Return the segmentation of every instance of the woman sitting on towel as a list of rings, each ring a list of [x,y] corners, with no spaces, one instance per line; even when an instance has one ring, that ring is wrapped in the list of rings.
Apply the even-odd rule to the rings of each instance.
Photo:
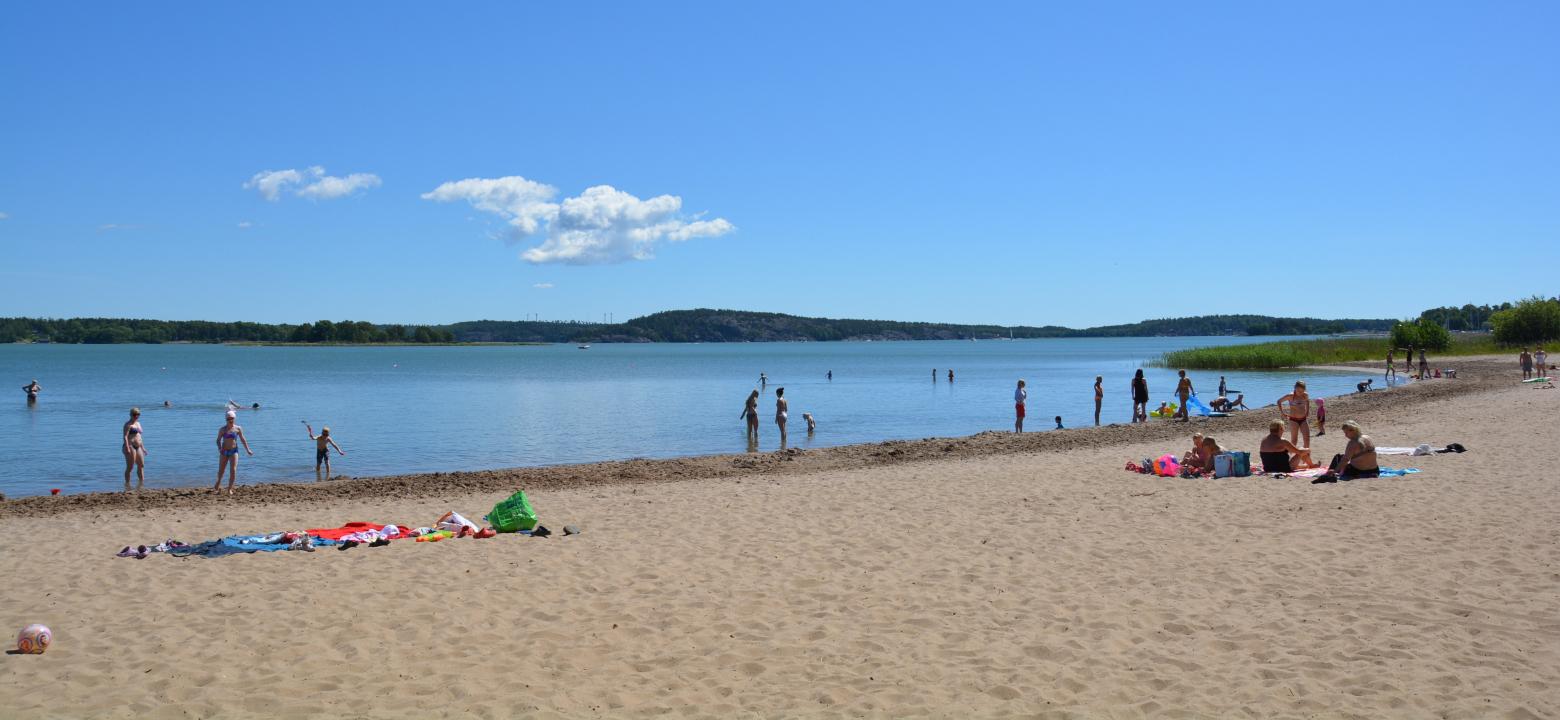
[[[1225,452],[1212,436],[1204,436],[1201,441],[1199,457],[1200,463],[1194,467],[1204,473],[1214,473],[1216,456]]]
[[[1280,420],[1275,420],[1269,423],[1269,434],[1263,438],[1259,446],[1259,452],[1264,473],[1288,473],[1300,469],[1316,467],[1310,456],[1309,448],[1300,448],[1283,438],[1284,422]]]
[[[1338,479],[1349,480],[1360,478],[1374,478],[1379,476],[1379,468],[1375,446],[1371,438],[1363,434],[1360,425],[1355,421],[1351,420],[1344,423],[1341,427],[1348,443],[1343,453],[1335,456],[1329,468],[1329,475],[1336,474]]]
[[[1185,466],[1202,467],[1204,458],[1202,457],[1204,436],[1200,433],[1196,433],[1192,435],[1192,446],[1190,450],[1183,454],[1181,458],[1181,465]]]

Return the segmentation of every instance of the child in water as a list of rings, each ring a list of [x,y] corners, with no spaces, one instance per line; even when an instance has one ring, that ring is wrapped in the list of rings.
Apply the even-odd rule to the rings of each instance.
[[[344,452],[331,437],[330,427],[323,427],[320,435],[316,436],[309,424],[305,422],[306,427],[310,439],[316,442],[316,479],[318,483],[321,479],[320,471],[322,462],[325,470],[324,476],[325,480],[331,478],[331,472],[329,456],[329,448],[334,448],[340,455],[344,456]]]

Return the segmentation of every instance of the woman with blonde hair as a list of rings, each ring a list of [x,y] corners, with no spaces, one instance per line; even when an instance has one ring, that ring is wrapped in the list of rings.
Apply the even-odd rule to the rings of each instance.
[[[1374,441],[1368,436],[1363,434],[1361,426],[1353,420],[1343,423],[1340,427],[1348,442],[1343,453],[1334,456],[1325,475],[1313,481],[1313,484],[1327,482],[1348,481],[1354,479],[1379,477],[1379,468]]]
[[[129,420],[122,426],[122,450],[126,463],[124,474],[125,492],[131,491],[130,479],[132,468],[135,472],[137,480],[135,489],[140,490],[144,485],[144,459],[146,455],[142,433],[142,428],[139,422],[140,412],[138,408],[131,408],[129,412]]]

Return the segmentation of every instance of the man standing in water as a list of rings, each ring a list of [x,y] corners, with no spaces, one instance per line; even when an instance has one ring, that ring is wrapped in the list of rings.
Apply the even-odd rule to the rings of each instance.
[[[1175,393],[1179,399],[1180,405],[1177,411],[1176,416],[1180,418],[1185,422],[1189,422],[1188,405],[1188,398],[1195,392],[1192,383],[1186,374],[1186,370],[1178,370],[1179,380]]]
[[[35,379],[29,384],[21,388],[27,395],[27,403],[32,404],[37,403],[37,397],[42,388]]]
[[[1386,369],[1384,378],[1390,386],[1392,380],[1395,379],[1396,373],[1394,362],[1394,348],[1389,347],[1386,359]]]
[[[1017,383],[1017,387],[1014,395],[1016,419],[1015,424],[1015,433],[1021,433],[1023,430],[1023,424],[1026,412],[1027,393],[1025,380],[1019,379]]]
[[[1096,426],[1100,426],[1100,419],[1103,396],[1103,380],[1102,376],[1097,376],[1094,386],[1094,401],[1095,405],[1094,420]]]

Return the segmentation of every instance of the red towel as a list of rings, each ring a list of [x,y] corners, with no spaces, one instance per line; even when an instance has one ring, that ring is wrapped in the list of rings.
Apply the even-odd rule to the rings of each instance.
[[[309,535],[323,539],[338,540],[348,535],[359,532],[382,529],[385,525],[366,522],[350,522],[338,528],[318,529],[310,529],[306,531]]]

